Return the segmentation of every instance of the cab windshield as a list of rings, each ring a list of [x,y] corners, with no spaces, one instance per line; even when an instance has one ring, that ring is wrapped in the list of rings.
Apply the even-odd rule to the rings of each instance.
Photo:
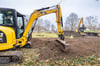
[[[4,10],[6,11],[0,11],[0,25],[13,25],[14,21],[13,23],[13,12],[11,11]]]

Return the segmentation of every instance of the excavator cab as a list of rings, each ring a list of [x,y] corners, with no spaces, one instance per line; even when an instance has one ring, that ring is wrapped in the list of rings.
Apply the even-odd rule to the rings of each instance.
[[[78,30],[79,32],[83,32],[87,29],[86,28],[83,24],[81,28],[80,26]]]
[[[5,8],[0,8],[0,26],[10,27],[14,29],[16,34],[16,39],[20,38],[22,36],[22,32],[23,33],[25,28],[24,27],[24,15],[20,14],[20,13],[13,9]]]
[[[22,35],[24,31],[24,15],[21,14],[15,10],[13,9],[9,9],[9,8],[0,8],[0,64],[7,64],[7,63],[12,63],[15,62],[15,63],[19,62],[22,59],[23,53],[21,51],[12,51],[12,49],[15,49],[17,46],[15,46],[16,45],[16,39],[20,38]],[[7,51],[2,52],[3,50],[7,50]],[[8,51],[8,50],[11,50],[11,51]]]

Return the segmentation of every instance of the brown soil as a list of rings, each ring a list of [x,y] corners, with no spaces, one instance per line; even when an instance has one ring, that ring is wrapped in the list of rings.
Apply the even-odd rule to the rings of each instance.
[[[64,40],[71,44],[71,47],[70,52],[66,53],[65,53],[62,51],[61,51],[59,47],[61,47],[60,43],[56,42],[56,39],[46,38],[37,38],[39,39],[35,38],[34,38],[31,40],[32,44],[32,48],[39,48],[40,50],[40,54],[39,59],[42,60],[48,59],[52,60],[56,59],[54,60],[63,59],[67,59],[71,57],[80,57],[92,55],[99,55],[100,53],[100,38],[98,37],[94,38],[96,37],[83,37],[85,38],[80,37],[78,38],[70,39],[66,39]]]

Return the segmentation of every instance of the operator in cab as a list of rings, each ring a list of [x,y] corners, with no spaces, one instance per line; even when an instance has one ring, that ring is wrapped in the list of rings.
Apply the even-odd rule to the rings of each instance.
[[[12,25],[13,24],[11,18],[10,14],[9,16],[8,14],[5,24],[9,25],[7,24],[11,25],[10,24]]]

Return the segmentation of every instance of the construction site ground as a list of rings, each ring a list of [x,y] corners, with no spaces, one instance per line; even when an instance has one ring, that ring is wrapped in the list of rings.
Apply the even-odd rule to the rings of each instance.
[[[75,58],[79,58],[82,57],[95,55],[98,56],[100,55],[100,37],[92,37],[86,36],[88,37],[77,37],[72,39],[70,38],[66,38],[65,41],[69,43],[70,43],[71,47],[70,52],[66,53],[65,53],[62,51],[61,51],[59,47],[61,46],[57,41],[56,43],[56,38],[33,38],[31,41],[32,45],[30,46],[33,47],[28,49],[26,48],[17,49],[23,51],[24,55],[23,63],[20,64],[25,64],[23,65],[30,63],[32,60],[32,63],[37,62],[41,60],[51,60],[49,61],[56,60],[64,60],[62,59],[68,60],[73,57]]]
[[[68,38],[64,40],[69,43],[70,45],[71,43],[71,47],[70,52],[66,53],[65,53],[62,51],[61,51],[59,47],[61,46],[60,43],[57,42],[56,39],[52,38],[34,38],[31,40],[32,44],[32,48],[34,49],[39,48],[40,52],[40,54],[39,59],[44,60],[48,59],[53,60],[66,59],[67,61],[68,58],[75,57],[80,57],[94,55],[100,55],[100,37],[87,37],[81,38],[83,37],[77,37],[79,38],[69,39]]]

